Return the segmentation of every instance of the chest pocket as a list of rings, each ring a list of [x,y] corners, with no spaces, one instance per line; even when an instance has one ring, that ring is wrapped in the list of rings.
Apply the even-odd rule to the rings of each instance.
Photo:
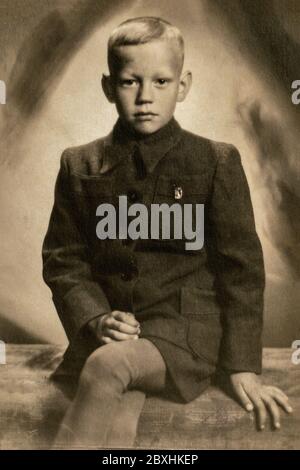
[[[82,197],[91,200],[95,200],[97,203],[97,198],[100,202],[107,202],[104,200],[112,197],[112,182],[111,178],[100,176],[89,176],[73,174],[70,176],[71,180],[71,186],[73,190],[75,196]]]
[[[161,175],[158,177],[152,203],[161,207],[156,209],[159,213],[160,221],[159,234],[156,239],[152,239],[151,243],[162,249],[190,254],[199,254],[203,245],[204,237],[204,213],[205,209],[204,205],[207,198],[209,184],[207,174],[205,173],[198,175],[184,175],[173,177],[169,175]]]
[[[162,202],[183,204],[186,203],[205,203],[208,192],[208,176],[205,172],[201,174],[176,176],[173,177],[168,175],[160,175],[158,178],[153,203],[164,203]]]
[[[98,206],[105,203],[114,204],[112,179],[102,176],[91,176],[72,174],[70,176],[70,188],[71,194],[70,196],[76,218],[77,217],[80,228],[87,238],[91,240],[94,244],[97,240],[96,235],[96,222],[97,224],[96,211]]]

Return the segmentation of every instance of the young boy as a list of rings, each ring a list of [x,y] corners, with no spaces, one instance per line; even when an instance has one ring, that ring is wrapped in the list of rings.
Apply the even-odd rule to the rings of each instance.
[[[137,421],[146,393],[155,393],[186,402],[193,400],[206,388],[217,370],[228,377],[234,394],[247,411],[256,410],[260,429],[264,428],[267,409],[271,415],[275,429],[280,427],[279,404],[287,412],[292,412],[286,395],[277,388],[261,385],[258,375],[261,371],[261,341],[264,283],[264,268],[261,246],[256,233],[249,191],[238,151],[232,145],[214,142],[183,130],[173,117],[176,103],[184,100],[191,85],[191,72],[182,73],[184,54],[183,39],[178,29],[162,19],[151,17],[126,20],[112,33],[108,45],[109,76],[103,76],[103,89],[108,100],[116,105],[119,117],[110,136],[63,152],[55,193],[55,202],[43,247],[44,279],[52,290],[54,303],[71,343],[56,374],[80,377],[76,395],[67,412],[57,437],[57,442],[68,442],[70,446],[108,446],[117,441],[121,446],[133,445]],[[151,204],[178,204],[183,210],[186,204],[204,204],[205,222],[204,246],[200,249],[185,249],[189,238],[184,230],[182,238],[160,236],[131,238],[126,236],[118,203],[120,196],[127,196],[128,208],[139,203],[150,209]],[[98,225],[102,204],[113,204],[119,224],[115,234],[101,233]],[[177,223],[170,216],[171,229]],[[112,219],[106,226],[115,227]]]

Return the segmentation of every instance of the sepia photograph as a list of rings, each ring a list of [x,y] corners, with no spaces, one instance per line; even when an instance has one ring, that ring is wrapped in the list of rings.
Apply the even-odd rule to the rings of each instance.
[[[300,450],[300,0],[51,0],[0,0],[0,450],[97,450],[102,464],[138,465],[137,451],[149,451],[147,464],[198,464],[200,451],[223,450]]]

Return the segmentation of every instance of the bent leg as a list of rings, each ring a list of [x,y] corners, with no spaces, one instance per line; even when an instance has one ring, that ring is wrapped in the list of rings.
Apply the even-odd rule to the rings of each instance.
[[[129,390],[123,394],[119,407],[111,424],[111,426],[107,435],[106,444],[107,448],[129,448],[133,446],[137,430],[139,418],[144,405],[146,396],[145,393],[139,390]]]
[[[108,434],[106,443],[108,447],[129,447],[133,446],[136,434],[139,417],[143,407],[146,393],[156,393],[164,389],[166,377],[166,367],[162,357],[158,349],[149,340],[141,339],[128,344],[127,352],[128,358],[133,365],[134,362],[138,372],[134,381],[128,386],[129,390],[123,394],[120,406]],[[132,353],[134,357],[130,357]]]
[[[165,385],[166,367],[163,359],[157,348],[147,338],[127,341],[114,342],[98,348],[88,359],[81,374],[77,393],[73,402],[70,406],[63,421],[56,439],[56,444],[64,443],[72,447],[103,447],[111,442],[116,443],[126,439],[126,445],[132,445],[134,440],[138,418],[145,398],[144,393],[155,393],[163,389]],[[127,390],[138,389],[139,392],[131,394]]]

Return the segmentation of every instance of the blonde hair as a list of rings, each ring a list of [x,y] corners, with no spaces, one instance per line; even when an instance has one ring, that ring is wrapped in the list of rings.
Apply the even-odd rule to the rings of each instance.
[[[107,56],[108,60],[108,64],[110,72],[113,70],[116,58],[116,50],[121,46],[145,44],[158,39],[174,42],[177,46],[182,68],[184,59],[184,42],[183,37],[179,29],[167,21],[157,17],[146,16],[129,19],[121,23],[111,34],[108,41],[108,52]]]

